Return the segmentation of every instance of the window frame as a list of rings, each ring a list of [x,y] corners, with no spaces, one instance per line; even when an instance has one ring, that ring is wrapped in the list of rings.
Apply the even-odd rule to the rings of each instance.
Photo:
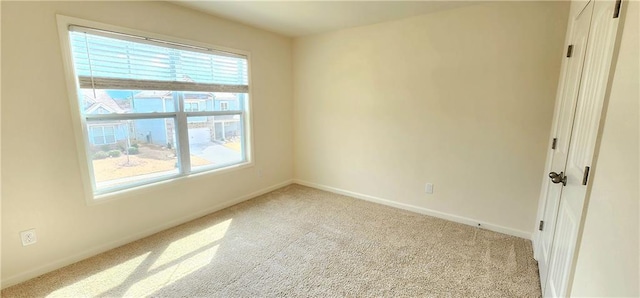
[[[134,29],[56,14],[58,31],[61,47],[72,120],[86,204],[90,205],[133,196],[156,189],[161,186],[172,185],[204,175],[211,176],[230,172],[254,166],[253,145],[252,89],[251,70],[252,63],[250,51],[231,48]],[[171,42],[216,50],[245,56],[247,61],[247,84],[249,88],[242,117],[244,161],[236,164],[202,169],[192,171],[190,163],[190,156],[186,155],[187,160],[185,161],[184,150],[178,150],[177,154],[182,166],[189,169],[179,169],[177,174],[164,175],[157,178],[134,182],[126,186],[102,191],[96,191],[92,159],[87,149],[91,146],[87,116],[83,117],[79,98],[80,92],[79,81],[74,68],[70,40],[70,33],[69,26],[74,25],[139,36]],[[155,113],[156,118],[174,118],[176,130],[183,130],[177,133],[176,138],[179,148],[188,147],[188,126],[182,127],[178,125],[179,121],[187,122],[188,117],[199,116],[209,116],[209,112],[186,112],[183,105],[185,100],[180,100],[180,109],[170,113]],[[93,120],[102,118],[99,114],[91,117]],[[132,120],[136,119],[126,118]]]

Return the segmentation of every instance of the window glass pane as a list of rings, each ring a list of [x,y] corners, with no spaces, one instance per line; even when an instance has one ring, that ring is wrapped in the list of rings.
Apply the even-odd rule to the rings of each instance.
[[[136,113],[152,113],[175,112],[175,107],[174,100],[179,94],[179,92],[152,90],[120,90],[90,89],[81,89],[81,101],[82,109],[84,114],[113,114]]]
[[[94,177],[96,184],[96,190],[100,191],[109,188],[138,183],[148,180],[156,179],[161,176],[178,173],[178,161],[176,153],[175,123],[173,118],[123,120],[113,121],[89,121],[90,133],[100,132],[89,138],[91,143],[88,149],[89,155],[92,160]]]
[[[90,127],[90,132],[89,130],[90,135],[90,139],[91,137],[93,140],[93,144],[98,145],[104,144],[104,133],[102,126],[93,126],[95,127]]]
[[[199,117],[189,117],[189,126],[188,130],[190,151],[191,155],[191,166],[194,171],[202,169],[220,167],[244,161],[243,134],[243,123],[240,115],[227,115],[223,116],[215,116],[205,117],[207,122],[197,123],[191,122],[192,118],[201,118]]]
[[[240,111],[244,109],[248,95],[245,93],[233,93],[211,92],[183,92],[184,100],[184,106],[185,112],[210,111]]]
[[[112,126],[106,126],[104,127],[103,127],[105,142],[105,144],[112,144],[116,142],[115,132],[115,128]]]

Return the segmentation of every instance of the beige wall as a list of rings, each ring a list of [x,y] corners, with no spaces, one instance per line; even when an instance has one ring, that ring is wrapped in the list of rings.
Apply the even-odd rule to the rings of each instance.
[[[295,178],[303,181],[385,199],[398,203],[470,219],[516,235],[529,235],[533,230],[562,54],[569,2],[503,2],[482,4],[395,21],[296,39],[294,45],[294,128]],[[425,182],[435,183],[435,193],[429,196],[424,193]]]
[[[610,297],[614,296],[639,297],[640,267],[639,242],[640,225],[639,218],[640,198],[640,86],[640,54],[639,50],[640,6],[639,1],[630,1],[623,30],[620,48],[605,120],[600,149],[597,159],[582,238],[578,255],[571,295],[578,297]]]
[[[3,2],[2,7],[2,208],[2,287],[134,239],[174,224],[242,197],[289,180],[293,176],[292,154],[292,112],[291,39],[224,20],[163,2]],[[144,194],[102,204],[86,206],[74,137],[55,17],[56,13],[207,43],[250,51],[252,55],[252,75],[255,167],[218,175],[205,175],[154,188]],[[38,243],[27,247],[21,247],[19,232],[31,228],[37,229]],[[259,168],[263,173],[261,177],[256,173]]]

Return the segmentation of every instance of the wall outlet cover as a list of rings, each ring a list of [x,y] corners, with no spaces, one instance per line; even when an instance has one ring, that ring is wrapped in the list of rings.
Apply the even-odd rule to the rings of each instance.
[[[35,229],[32,229],[28,230],[20,232],[20,234],[23,247],[24,246],[35,244],[37,242],[37,238]]]
[[[428,194],[433,194],[433,184],[431,183],[427,183],[425,187],[425,192]]]

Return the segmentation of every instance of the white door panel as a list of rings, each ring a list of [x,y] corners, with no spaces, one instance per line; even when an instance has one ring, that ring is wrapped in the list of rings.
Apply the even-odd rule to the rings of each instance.
[[[570,212],[559,212],[557,222],[553,250],[549,260],[549,267],[548,280],[544,297],[556,297],[565,296],[569,276],[566,269],[571,267],[572,256],[575,249],[576,241],[568,241],[570,239],[576,239],[578,229],[580,222],[580,214],[574,214]],[[562,200],[560,204],[559,210],[570,210],[571,208],[567,206],[567,200]],[[559,239],[566,239],[567,241],[556,241]]]
[[[558,212],[558,218],[549,267],[550,272],[546,295],[566,296],[572,275],[573,265],[576,255],[576,246],[582,222],[588,182],[585,175],[587,167],[591,167],[594,155],[596,143],[614,49],[618,25],[618,19],[613,17],[615,6],[615,1],[597,1],[594,5],[591,26],[577,103],[575,116],[565,171],[567,178],[567,185],[562,189],[561,203]]]
[[[592,0],[574,16],[570,27],[571,33],[569,43],[572,47],[571,57],[567,57],[568,61],[560,92],[555,136],[557,140],[556,148],[553,152],[550,170],[559,173],[564,171],[568,156],[576,104],[589,33],[589,26],[593,5]],[[543,215],[544,226],[539,235],[539,252],[538,261],[542,290],[546,287],[549,259],[553,241],[557,214],[563,185],[547,183],[546,192],[546,202]]]
[[[590,22],[589,34],[576,104],[575,113],[564,171],[567,178],[566,185],[562,188],[557,217],[548,263],[548,270],[546,286],[544,290],[545,296],[567,296],[572,278],[577,245],[583,220],[583,213],[586,199],[588,180],[586,176],[586,169],[592,165],[609,76],[618,28],[618,19],[613,17],[616,5],[615,1],[597,1],[591,4],[593,11]]]

